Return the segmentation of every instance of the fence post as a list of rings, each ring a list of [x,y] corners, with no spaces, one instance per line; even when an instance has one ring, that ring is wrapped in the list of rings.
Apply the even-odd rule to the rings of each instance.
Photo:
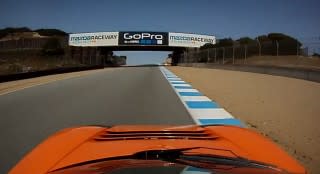
[[[277,57],[279,55],[278,51],[279,53],[279,44],[277,40],[276,39],[276,43],[277,51],[276,49],[277,53]]]
[[[299,43],[297,39],[297,56],[299,56]]]
[[[245,45],[245,62],[244,62],[246,65],[247,52],[247,45]]]
[[[215,50],[214,55],[214,63],[217,63],[218,62],[217,57],[217,50],[218,49],[214,48],[214,52]]]
[[[225,54],[225,48],[223,46],[223,60],[222,64],[224,64]]]
[[[95,47],[95,65],[99,64],[98,63],[98,58],[97,47]]]
[[[261,56],[261,44],[257,36],[257,40],[259,47],[259,56]]]
[[[189,63],[189,54],[188,56],[189,52],[185,52],[184,64],[185,63]]]
[[[235,52],[235,47],[233,45],[233,58],[232,56],[233,60],[233,65],[235,62],[234,54]]]

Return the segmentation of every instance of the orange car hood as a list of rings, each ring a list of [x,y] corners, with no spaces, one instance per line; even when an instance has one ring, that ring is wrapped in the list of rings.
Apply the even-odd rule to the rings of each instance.
[[[306,173],[306,170],[296,161],[274,143],[257,133],[249,129],[232,126],[209,126],[205,127],[193,126],[159,126],[151,125],[147,126],[143,125],[137,125],[133,126],[128,125],[124,126],[115,126],[110,128],[90,126],[85,127],[71,128],[58,132],[39,145],[20,161],[10,172],[10,174],[32,173],[37,174],[48,173],[64,167],[93,160],[123,156],[132,155],[138,152],[149,150],[162,150],[200,147],[202,148],[189,150],[185,153],[201,153],[231,157],[236,156],[273,165],[290,173]]]

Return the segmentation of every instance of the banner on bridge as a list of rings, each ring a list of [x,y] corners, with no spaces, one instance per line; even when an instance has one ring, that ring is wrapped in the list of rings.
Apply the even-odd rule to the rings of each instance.
[[[132,45],[151,46],[168,46],[168,33],[166,32],[137,32],[130,31],[126,32],[119,32],[119,44],[120,46],[123,45],[127,46]]]
[[[72,46],[118,46],[119,36],[119,32],[96,32],[94,33],[84,33],[70,34],[69,37],[69,45]]]
[[[193,34],[184,33],[164,32],[152,32],[130,31],[122,31],[118,32],[106,32],[84,33],[69,34],[69,46],[78,46],[87,47],[94,46],[92,47],[99,46],[148,46],[181,47],[189,47],[198,48],[202,46],[207,43],[214,44],[217,42],[214,36]]]
[[[207,43],[214,44],[216,43],[216,40],[214,36],[204,35],[193,34],[183,33],[171,33],[170,31],[169,36],[169,46],[186,47],[200,47]]]

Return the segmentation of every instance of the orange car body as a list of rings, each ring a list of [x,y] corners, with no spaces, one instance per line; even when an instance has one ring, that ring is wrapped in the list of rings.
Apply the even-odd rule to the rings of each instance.
[[[271,141],[257,133],[249,129],[232,126],[208,126],[204,127],[196,126],[147,126],[137,125],[133,126],[127,125],[125,126],[115,126],[110,128],[93,126],[79,127],[66,129],[56,133],[40,144],[22,159],[9,173],[12,174],[19,174],[28,173],[37,174],[54,173],[62,168],[89,161],[129,155],[148,150],[165,150],[183,148],[201,147],[202,148],[189,150],[185,153],[200,153],[225,156],[233,158],[235,154],[240,157],[263,163],[270,164],[289,173],[306,174],[305,168],[283,150]],[[234,173],[248,173],[248,171],[236,169]],[[158,161],[156,165],[164,165],[167,163]],[[72,173],[72,171],[58,172],[59,173]],[[118,165],[124,165],[123,162],[118,162]],[[125,165],[133,165],[130,162]],[[148,164],[148,162],[143,163]]]

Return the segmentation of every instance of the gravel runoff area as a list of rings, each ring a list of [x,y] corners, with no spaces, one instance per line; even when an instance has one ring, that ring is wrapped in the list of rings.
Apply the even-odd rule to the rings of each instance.
[[[210,98],[216,101],[234,116],[240,119],[244,122],[251,128],[270,138],[298,160],[305,166],[311,174],[316,174],[320,173],[320,129],[318,125],[320,122],[320,109],[319,105],[320,95],[320,83],[284,77],[261,74],[244,72],[221,70],[186,67],[169,67],[168,69]]]

